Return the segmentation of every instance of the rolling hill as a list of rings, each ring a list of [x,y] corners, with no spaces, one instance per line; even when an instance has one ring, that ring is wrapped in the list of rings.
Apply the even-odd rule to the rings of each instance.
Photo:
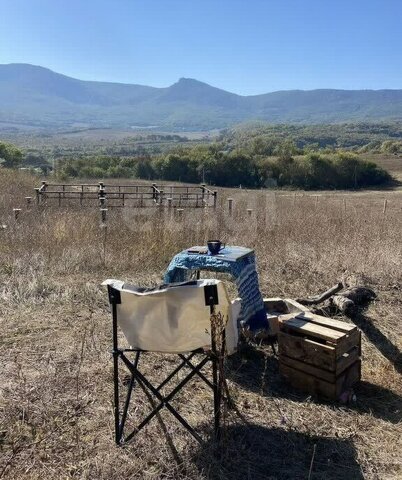
[[[155,127],[174,130],[196,130],[221,128],[245,121],[261,120],[274,123],[330,123],[355,121],[402,120],[402,90],[341,90],[325,89],[306,91],[299,90],[274,92],[255,96],[242,96],[219,89],[194,79],[182,78],[176,83],[166,88],[158,88],[139,85],[77,80],[42,67],[26,64],[0,65],[0,128],[47,128],[51,129],[84,127],[99,127],[128,128],[132,126]]]

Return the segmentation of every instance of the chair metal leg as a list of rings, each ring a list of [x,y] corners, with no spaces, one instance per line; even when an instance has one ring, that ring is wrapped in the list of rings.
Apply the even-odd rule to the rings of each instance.
[[[176,386],[167,396],[163,396],[158,389],[153,386],[142,373],[138,371],[128,359],[123,354],[121,357],[123,361],[136,379],[142,388],[147,388],[160,402],[137,427],[134,431],[125,438],[126,443],[147,424],[163,407],[166,407],[194,437],[198,441],[202,444],[202,439],[195,431],[177,411],[173,406],[169,403],[174,397],[209,360],[206,356],[181,382],[179,382]]]
[[[113,334],[113,361],[114,383],[114,409],[115,431],[115,442],[119,445],[121,440],[119,424],[119,419],[120,415],[119,408],[119,367],[118,362],[120,353],[118,349],[117,326],[117,307],[116,303],[112,303]]]
[[[217,331],[216,330],[216,325],[211,325],[211,338],[212,360],[213,382],[214,404],[214,432],[215,440],[218,441],[220,437],[220,427],[221,405],[221,387],[220,356],[219,358],[216,342]],[[210,309],[211,318],[215,312],[215,306],[211,298]]]
[[[213,380],[214,408],[214,431],[215,439],[218,441],[220,437],[220,428],[221,406],[221,385],[218,359],[215,355],[212,359],[213,376]]]
[[[214,387],[214,386],[212,382],[200,371],[198,371],[197,374],[213,391]],[[187,366],[193,369],[196,368],[190,360],[192,356],[186,357],[182,354],[178,354],[179,357],[183,359]]]
[[[121,421],[119,427],[119,439],[120,443],[123,437],[124,428],[127,416],[127,414],[130,403],[132,391],[135,383],[135,377],[132,373],[131,376],[130,383],[129,385],[126,398],[123,412]],[[134,368],[137,368],[139,360],[140,355],[141,351],[137,351],[135,357],[134,364],[133,362]]]

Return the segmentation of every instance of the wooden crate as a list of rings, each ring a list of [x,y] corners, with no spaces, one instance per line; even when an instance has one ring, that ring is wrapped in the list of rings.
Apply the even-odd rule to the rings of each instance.
[[[280,371],[294,387],[302,390],[313,395],[318,395],[333,399],[338,399],[340,395],[351,387],[361,378],[361,364],[360,360],[361,348],[361,334],[357,327],[340,321],[312,314],[311,312],[302,312],[297,314],[287,314],[279,316],[280,331],[278,337]]]

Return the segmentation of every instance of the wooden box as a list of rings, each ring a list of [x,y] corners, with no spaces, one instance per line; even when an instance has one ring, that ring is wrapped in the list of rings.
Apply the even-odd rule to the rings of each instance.
[[[278,334],[280,371],[291,385],[312,395],[316,395],[335,400],[354,385],[361,378],[361,334],[357,327],[340,321],[320,316],[304,310],[304,312],[285,314],[278,317],[280,330]]]

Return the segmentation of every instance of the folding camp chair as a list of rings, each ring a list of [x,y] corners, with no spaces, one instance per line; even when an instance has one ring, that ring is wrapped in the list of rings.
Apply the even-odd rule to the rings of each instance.
[[[172,405],[172,401],[176,394],[196,375],[213,390],[214,420],[214,434],[219,439],[222,390],[221,363],[223,358],[222,351],[218,352],[216,332],[211,324],[211,315],[219,313],[225,324],[221,330],[220,348],[225,348],[227,354],[233,353],[237,345],[237,317],[240,311],[240,300],[230,302],[224,284],[217,280],[200,280],[177,284],[164,285],[155,289],[140,289],[116,280],[106,280],[103,284],[108,286],[109,301],[111,305],[113,326],[114,397],[115,441],[118,445],[130,441],[164,406],[183,425],[196,440],[202,443],[202,438]],[[179,355],[180,363],[159,385],[155,386],[139,369],[140,356],[146,352],[156,352]],[[133,389],[136,384],[148,395],[157,400],[152,403],[152,411],[126,436],[124,431],[129,409]],[[119,365],[120,361],[127,367],[131,375],[122,412],[120,408]],[[189,371],[182,380],[165,396],[160,392],[185,366]],[[130,346],[129,348],[119,348],[117,326],[121,328]],[[207,363],[212,363],[212,382],[200,371]],[[129,352],[135,353],[133,362],[128,356]],[[197,353],[202,355],[202,359],[195,363]]]

